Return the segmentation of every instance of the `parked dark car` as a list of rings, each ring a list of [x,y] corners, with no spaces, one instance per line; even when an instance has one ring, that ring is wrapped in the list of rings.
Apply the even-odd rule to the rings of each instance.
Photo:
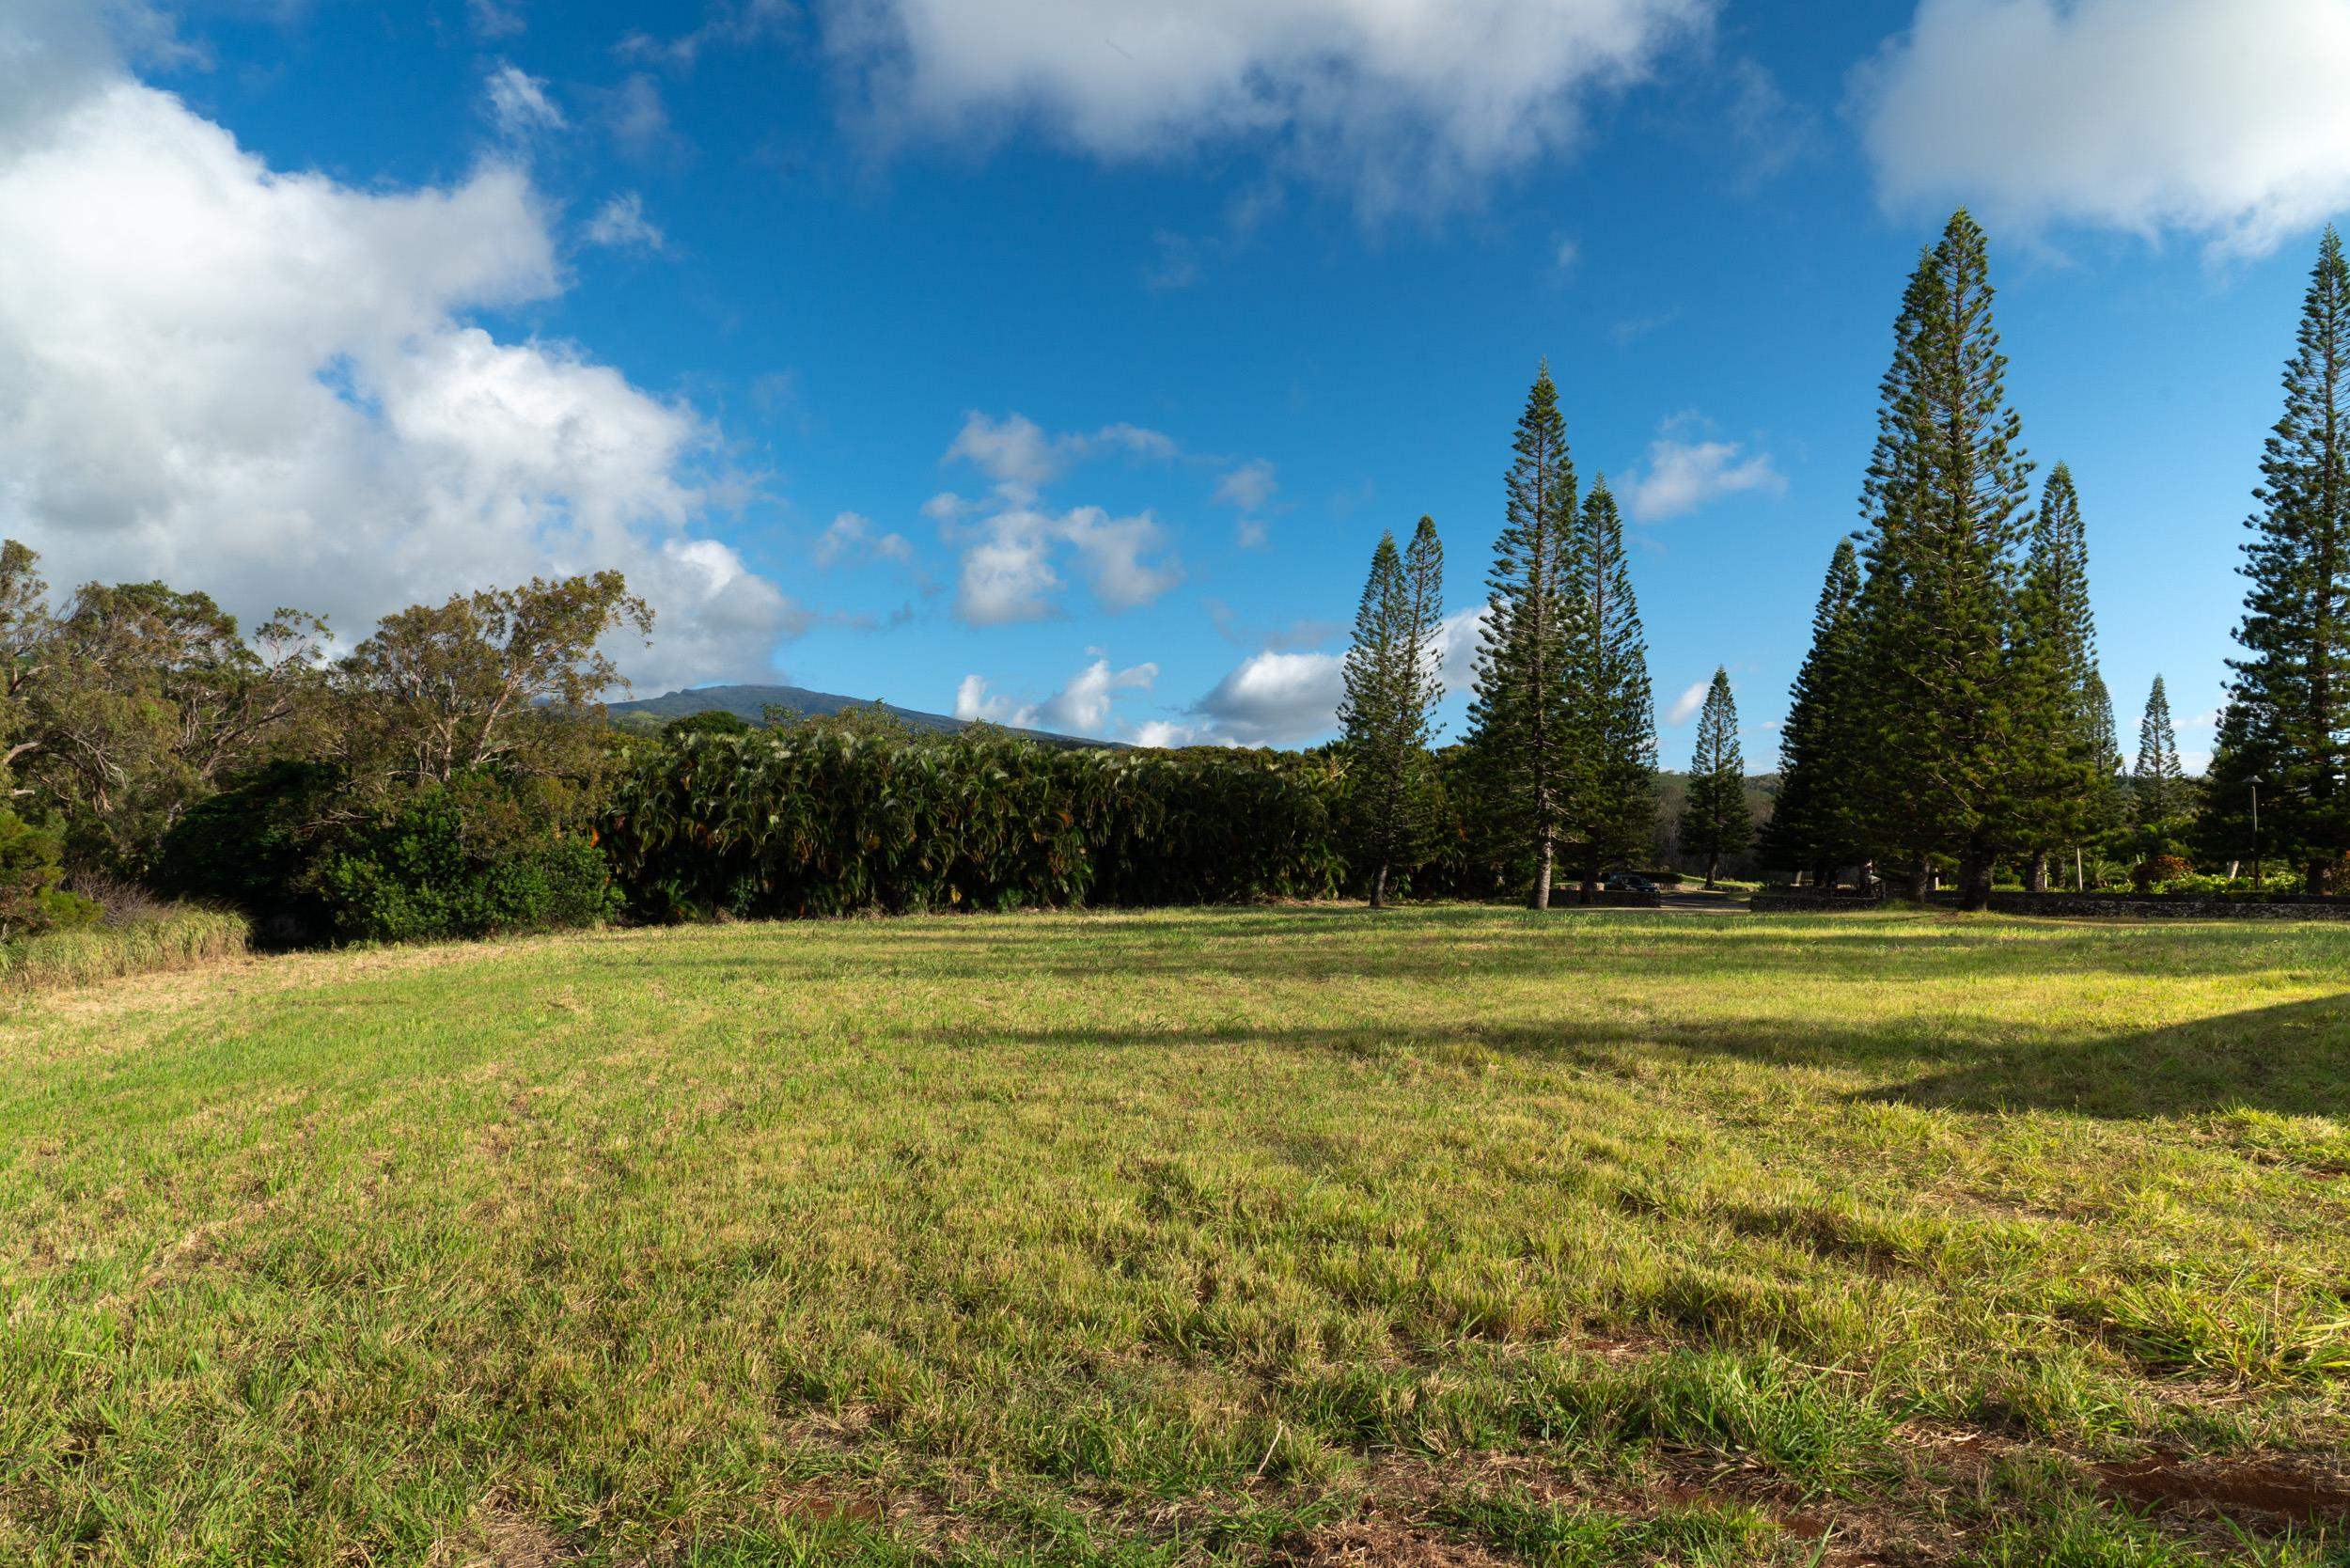
[[[1608,875],[1603,880],[1604,890],[1652,894],[1658,891],[1656,885],[1649,879],[1631,871],[1619,871]]]

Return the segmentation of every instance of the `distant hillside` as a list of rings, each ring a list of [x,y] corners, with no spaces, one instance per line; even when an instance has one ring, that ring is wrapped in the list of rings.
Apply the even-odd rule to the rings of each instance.
[[[716,685],[676,691],[658,697],[613,702],[606,709],[616,721],[639,713],[656,724],[703,712],[718,710],[731,713],[754,724],[761,723],[770,705],[809,717],[828,716],[847,709],[878,707],[918,732],[951,734],[967,728],[966,721],[946,715],[788,685]],[[1010,731],[1053,745],[1119,747],[1119,743],[1026,729]]]

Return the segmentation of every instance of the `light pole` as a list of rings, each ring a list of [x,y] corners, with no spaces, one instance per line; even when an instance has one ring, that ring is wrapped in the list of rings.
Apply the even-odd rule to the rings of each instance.
[[[2262,781],[2260,776],[2256,774],[2249,777],[2251,808],[2253,875],[2256,894],[2263,891],[2259,809],[2259,787]]]

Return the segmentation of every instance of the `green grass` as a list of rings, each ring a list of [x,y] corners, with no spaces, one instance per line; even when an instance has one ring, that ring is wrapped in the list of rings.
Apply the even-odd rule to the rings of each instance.
[[[1316,909],[751,925],[282,959],[0,1003],[0,1562],[138,1563],[1603,1564],[1623,1562],[2348,1563],[2350,1385],[2350,928],[2319,924],[2102,925],[1909,915],[1820,917]],[[2261,1512],[2222,1483],[2259,1474],[2311,1488],[2307,1518]],[[2176,1485],[2121,1490],[2097,1466],[2173,1458]]]

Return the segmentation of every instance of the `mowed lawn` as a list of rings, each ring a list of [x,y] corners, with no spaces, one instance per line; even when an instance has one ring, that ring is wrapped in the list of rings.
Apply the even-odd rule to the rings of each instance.
[[[2350,1563],[2350,925],[2059,923],[1935,916],[1800,917],[1327,908],[743,925],[274,960],[0,1003],[0,1563]]]

